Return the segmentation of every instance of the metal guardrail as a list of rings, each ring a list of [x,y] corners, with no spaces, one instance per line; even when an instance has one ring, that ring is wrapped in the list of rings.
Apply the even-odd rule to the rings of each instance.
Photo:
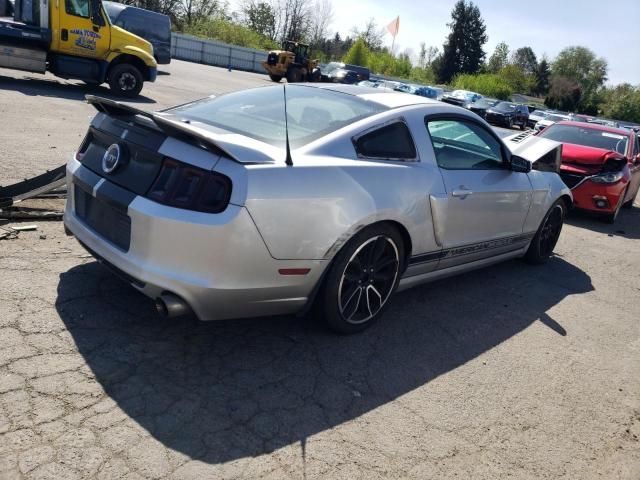
[[[260,63],[266,60],[268,52],[260,50],[236,46],[213,40],[206,40],[188,35],[172,32],[171,53],[171,57],[176,59],[252,72],[264,73],[264,69]]]

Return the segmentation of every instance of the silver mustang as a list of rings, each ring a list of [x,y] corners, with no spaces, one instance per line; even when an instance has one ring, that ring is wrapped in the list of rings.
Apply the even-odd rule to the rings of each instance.
[[[523,132],[503,142],[483,120],[467,110],[417,96],[352,86],[288,85],[253,89],[202,100],[153,114],[108,100],[88,97],[98,111],[80,148],[68,164],[69,197],[64,219],[67,232],[73,235],[98,259],[154,300],[160,313],[173,317],[191,311],[203,320],[306,312],[313,305],[332,329],[345,333],[360,331],[380,317],[394,291],[512,258],[524,257],[532,263],[543,263],[552,253],[573,197],[558,175],[561,145]]]

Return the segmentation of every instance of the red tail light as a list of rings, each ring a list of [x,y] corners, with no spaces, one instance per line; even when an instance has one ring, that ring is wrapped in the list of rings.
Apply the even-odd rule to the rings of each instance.
[[[211,213],[218,213],[223,211],[228,205],[231,193],[232,185],[231,180],[226,176],[188,165],[166,158],[157,177],[147,194],[147,198],[166,205],[189,210]]]

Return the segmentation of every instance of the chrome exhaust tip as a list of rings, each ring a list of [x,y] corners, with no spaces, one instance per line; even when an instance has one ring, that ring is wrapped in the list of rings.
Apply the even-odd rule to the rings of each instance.
[[[182,316],[188,314],[191,310],[187,303],[182,299],[176,295],[169,293],[164,293],[156,299],[155,306],[158,313],[165,318],[172,318]]]

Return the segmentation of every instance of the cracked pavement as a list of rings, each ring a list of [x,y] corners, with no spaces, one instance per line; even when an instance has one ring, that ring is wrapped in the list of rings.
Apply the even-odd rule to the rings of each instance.
[[[540,268],[513,261],[397,294],[382,321],[363,334],[346,337],[329,334],[311,318],[281,317],[202,323],[191,318],[166,320],[155,315],[153,303],[91,259],[75,240],[64,235],[61,222],[38,222],[38,232],[21,232],[17,239],[0,241],[0,479],[65,479],[400,478],[637,479],[640,472],[640,209],[636,205],[612,226],[575,214],[564,228],[556,257]],[[80,99],[92,89],[57,79],[0,70],[0,119],[6,127],[0,130],[0,185],[61,165],[83,136],[93,110]],[[144,87],[143,107],[158,108],[231,89],[268,83],[264,77],[174,61],[156,83]]]

